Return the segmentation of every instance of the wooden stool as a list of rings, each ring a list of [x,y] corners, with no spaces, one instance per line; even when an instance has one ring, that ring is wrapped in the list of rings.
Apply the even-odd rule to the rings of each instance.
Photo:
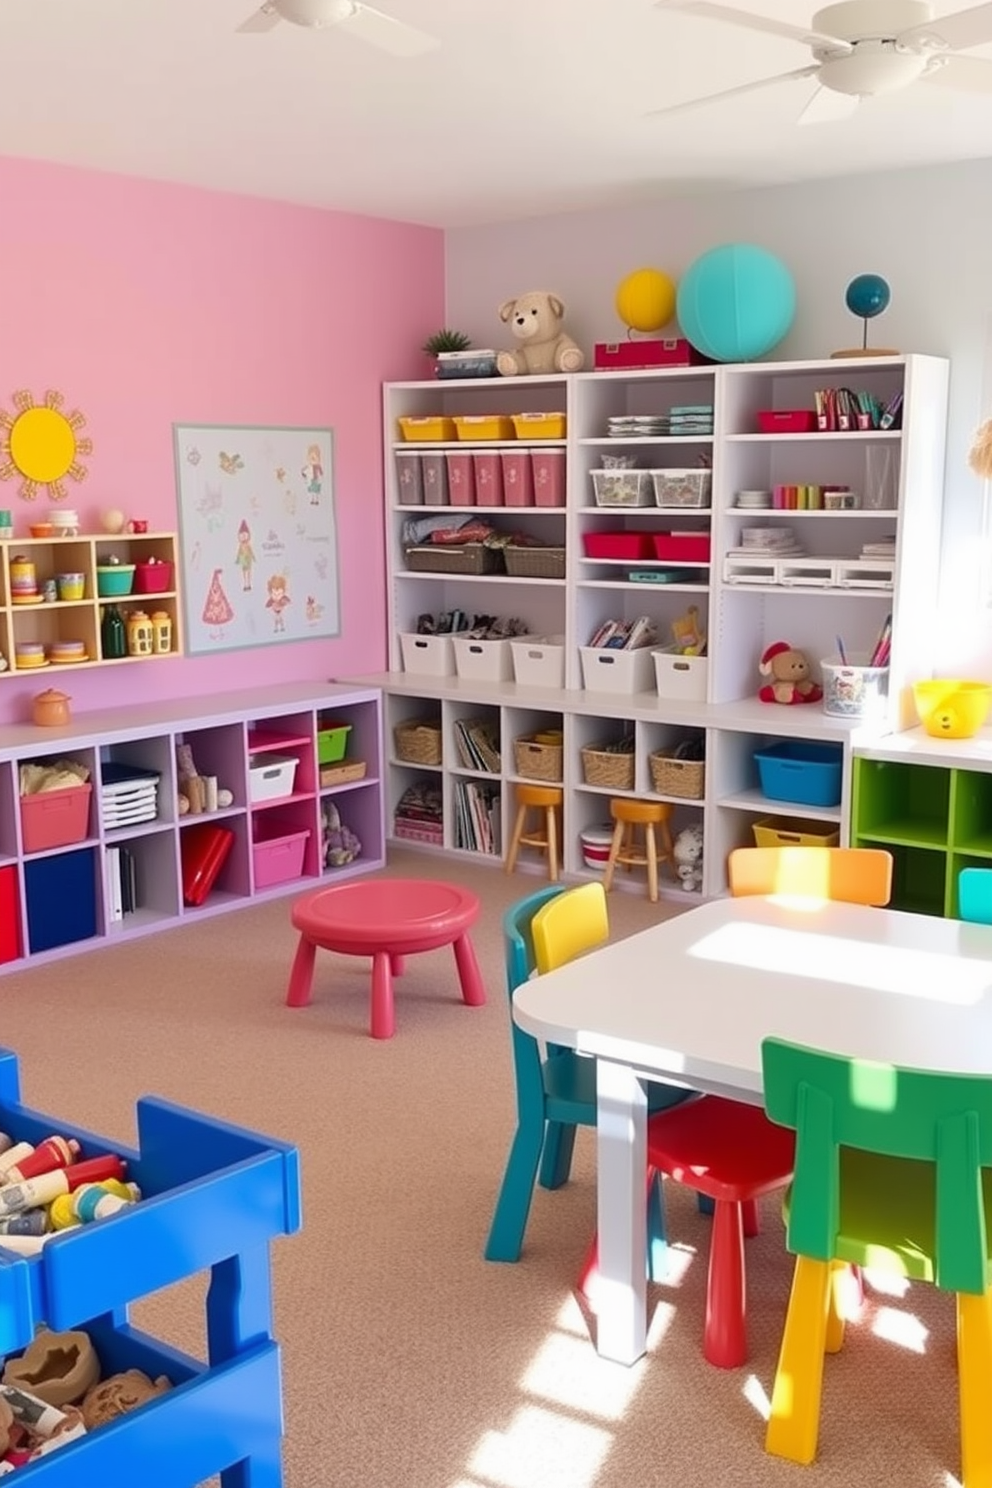
[[[669,823],[673,808],[669,803],[643,801],[626,798],[610,798],[610,811],[615,824],[604,880],[604,888],[607,892],[611,889],[614,872],[618,864],[628,867],[647,865],[649,898],[654,903],[658,898],[658,859],[667,860],[674,873],[675,867],[673,843]],[[637,828],[643,828],[644,844],[643,851],[637,844]],[[656,825],[660,831],[661,849],[659,854],[655,831]]]
[[[520,847],[525,845],[539,848],[547,853],[549,881],[557,883],[559,875],[558,847],[560,832],[557,813],[561,811],[563,800],[562,787],[553,786],[517,784],[515,790],[518,809],[505,865],[506,874],[513,873]],[[526,831],[528,812],[533,809],[544,813],[544,830]]]

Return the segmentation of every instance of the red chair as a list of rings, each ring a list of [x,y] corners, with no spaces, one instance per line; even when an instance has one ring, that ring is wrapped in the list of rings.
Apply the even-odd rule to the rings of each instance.
[[[714,1217],[710,1248],[703,1356],[717,1367],[735,1368],[747,1359],[744,1233],[756,1233],[756,1200],[790,1184],[794,1165],[794,1133],[769,1121],[761,1107],[709,1095],[648,1117],[648,1166],[714,1201]]]

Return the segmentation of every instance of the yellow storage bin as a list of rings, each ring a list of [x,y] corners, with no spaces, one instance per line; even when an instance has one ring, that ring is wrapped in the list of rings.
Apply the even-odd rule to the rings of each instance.
[[[985,722],[992,704],[992,686],[980,682],[950,679],[932,679],[913,683],[914,698],[922,726],[930,736],[952,739],[971,738]]]
[[[566,415],[562,413],[534,413],[513,414],[512,419],[518,439],[524,440],[551,440],[564,439],[566,435]]]
[[[788,817],[768,817],[754,822],[753,829],[756,845],[760,847],[806,846],[823,847],[833,847],[839,844],[839,829],[826,823]]]
[[[473,416],[456,416],[453,420],[459,440],[472,442],[510,440],[515,438],[514,420],[508,416],[486,415]]]
[[[412,417],[406,416],[398,419],[403,439],[409,442],[431,442],[454,441],[456,437],[455,421],[451,417],[438,416]]]

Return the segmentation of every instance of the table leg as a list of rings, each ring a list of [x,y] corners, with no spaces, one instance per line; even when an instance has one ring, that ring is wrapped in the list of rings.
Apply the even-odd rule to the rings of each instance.
[[[393,992],[390,959],[388,952],[380,951],[373,954],[371,993],[371,1037],[381,1039],[387,1039],[393,1036],[395,1029]]]
[[[464,1002],[471,1006],[485,1005],[486,997],[484,985],[470,936],[466,933],[453,941],[453,949]]]
[[[646,1084],[627,1066],[600,1059],[597,1063],[597,1168],[599,1259],[597,1326],[597,1351],[602,1356],[630,1366],[636,1362],[646,1350],[646,1150],[647,1100]]]
[[[402,955],[390,955],[390,967],[393,978],[404,975],[405,967],[406,958]]]
[[[286,1000],[287,1006],[299,1007],[308,1005],[311,1000],[313,975],[316,949],[315,943],[301,934],[291,970]]]

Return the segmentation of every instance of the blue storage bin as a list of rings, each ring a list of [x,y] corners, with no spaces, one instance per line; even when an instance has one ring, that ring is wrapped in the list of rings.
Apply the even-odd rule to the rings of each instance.
[[[761,790],[768,799],[828,808],[839,805],[842,795],[842,768],[843,746],[839,744],[801,740],[787,740],[755,751]]]
[[[95,848],[82,848],[27,860],[24,867],[29,949],[34,954],[94,937],[97,933],[97,862]]]

